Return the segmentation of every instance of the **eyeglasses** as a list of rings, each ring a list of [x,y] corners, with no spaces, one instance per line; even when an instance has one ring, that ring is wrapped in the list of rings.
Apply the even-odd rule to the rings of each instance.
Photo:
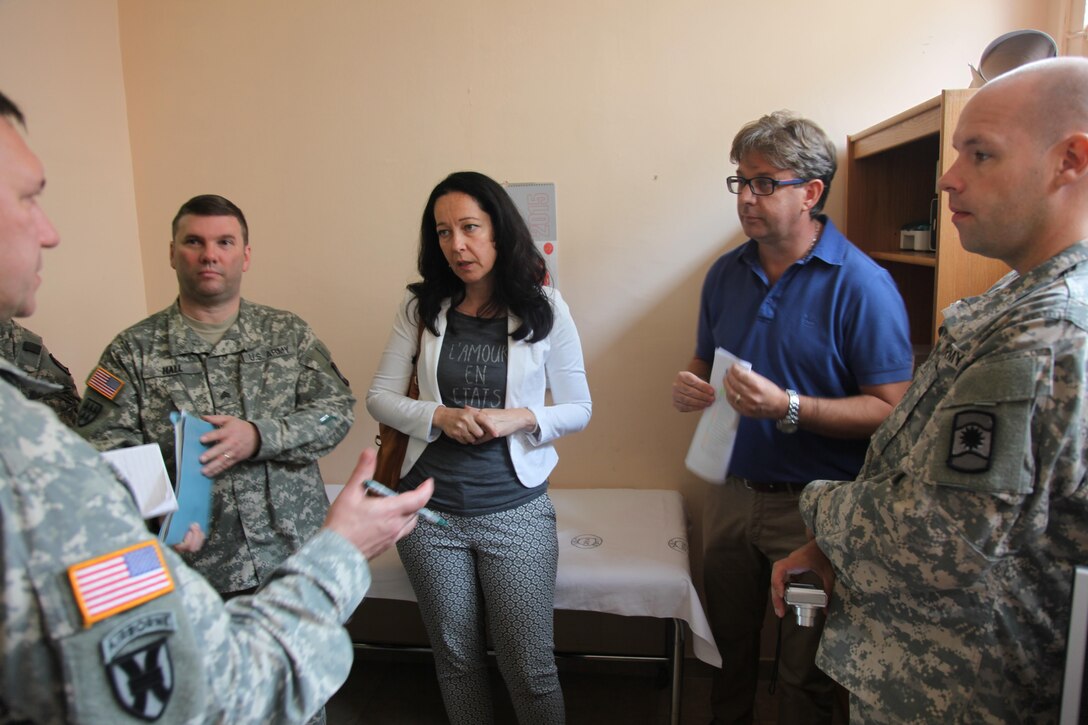
[[[759,196],[768,196],[773,194],[779,186],[792,186],[806,183],[810,180],[797,178],[785,180],[779,180],[764,176],[755,177],[750,179],[740,176],[731,176],[726,179],[728,190],[734,194],[740,194],[744,186],[748,187],[752,194]]]

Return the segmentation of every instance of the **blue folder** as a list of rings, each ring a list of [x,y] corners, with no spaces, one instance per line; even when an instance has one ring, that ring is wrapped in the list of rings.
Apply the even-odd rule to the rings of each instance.
[[[171,413],[171,419],[175,427],[176,496],[179,509],[166,517],[160,530],[160,539],[167,545],[174,545],[181,542],[191,523],[198,523],[205,534],[209,533],[212,481],[201,472],[203,466],[198,459],[208,447],[200,442],[201,436],[215,428],[212,424],[187,411]]]

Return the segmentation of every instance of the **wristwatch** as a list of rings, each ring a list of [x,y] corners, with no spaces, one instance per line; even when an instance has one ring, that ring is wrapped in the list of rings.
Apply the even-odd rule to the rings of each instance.
[[[796,432],[798,428],[799,418],[799,395],[796,390],[789,389],[785,389],[789,399],[786,416],[776,421],[776,426],[779,431],[787,434],[791,434]]]

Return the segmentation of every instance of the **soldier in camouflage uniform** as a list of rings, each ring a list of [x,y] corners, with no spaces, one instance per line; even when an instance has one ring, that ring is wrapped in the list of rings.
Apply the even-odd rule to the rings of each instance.
[[[41,337],[13,320],[0,323],[0,356],[26,372],[33,382],[23,386],[22,391],[29,399],[42,402],[51,407],[66,425],[75,426],[80,400],[77,388],[69,370],[46,349]]]
[[[1088,562],[1088,232],[1088,60],[1058,59],[1025,66],[984,86],[966,106],[952,141],[960,156],[941,180],[965,249],[1004,261],[1014,270],[985,294],[948,307],[938,344],[898,407],[875,434],[864,466],[855,482],[818,481],[806,488],[800,508],[816,539],[775,565],[772,580],[776,610],[783,615],[782,592],[789,573],[818,570],[828,584],[838,576],[817,663],[851,691],[851,716],[862,722],[1056,722],[1075,564]]]
[[[366,562],[414,528],[417,510],[430,498],[431,484],[390,499],[367,497],[361,482],[373,472],[373,453],[365,453],[317,535],[267,577],[260,593],[224,604],[208,584],[150,536],[128,492],[91,447],[64,426],[47,407],[25,400],[16,387],[33,382],[24,372],[0,360],[0,582],[0,655],[0,721],[45,723],[230,722],[300,722],[315,712],[346,678],[353,660],[350,641],[341,624],[360,602],[371,580]],[[41,165],[8,119],[23,120],[16,107],[0,93],[0,323],[33,312],[42,249],[58,245],[58,235],[37,203],[44,181]],[[134,585],[114,589],[110,600],[96,595],[100,567],[119,562],[115,581]],[[150,586],[139,590],[138,576]]]
[[[183,205],[174,220],[171,260],[180,284],[177,302],[119,334],[103,353],[97,369],[88,380],[77,431],[101,451],[157,441],[172,472],[176,443],[170,412],[184,410],[203,415],[218,428],[201,439],[211,447],[203,456],[205,474],[214,477],[212,514],[206,543],[199,551],[182,554],[224,596],[251,591],[320,527],[328,504],[317,460],[341,441],[354,421],[354,398],[326,348],[304,321],[291,313],[244,301],[240,295],[241,275],[249,266],[248,232],[242,212],[224,197],[198,196]]]

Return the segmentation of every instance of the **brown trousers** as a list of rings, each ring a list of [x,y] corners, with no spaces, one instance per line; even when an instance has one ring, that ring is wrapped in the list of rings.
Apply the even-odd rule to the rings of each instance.
[[[760,657],[761,631],[767,611],[771,565],[808,541],[798,508],[799,494],[754,492],[730,476],[722,486],[709,485],[704,508],[704,584],[712,630],[724,664],[714,683],[712,706],[715,724],[752,723]],[[781,725],[800,723],[832,723],[836,684],[814,665],[824,618],[819,615],[816,627],[799,627],[791,610],[783,620],[777,691],[779,708],[778,721]],[[818,576],[799,579],[819,585]]]

